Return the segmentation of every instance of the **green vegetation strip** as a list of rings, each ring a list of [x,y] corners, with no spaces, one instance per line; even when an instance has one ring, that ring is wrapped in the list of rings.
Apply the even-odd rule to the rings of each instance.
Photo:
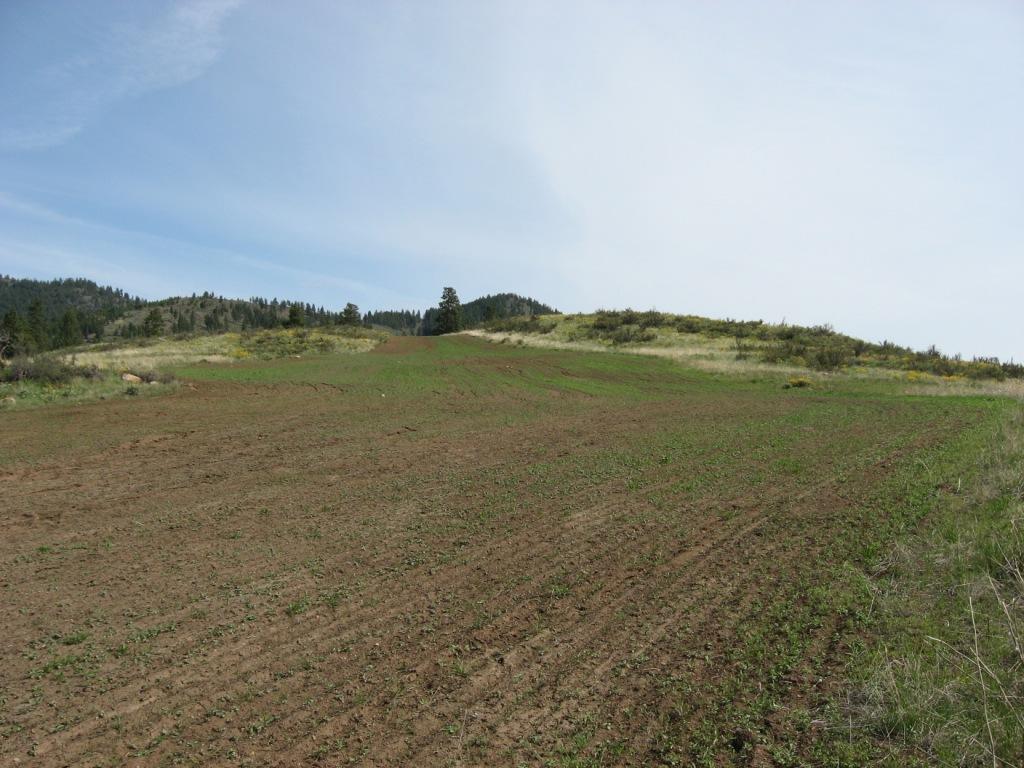
[[[933,512],[914,532],[875,560],[860,586],[864,624],[872,639],[856,647],[847,672],[851,688],[834,704],[831,730],[820,746],[822,759],[833,765],[1024,765],[1024,410],[1002,402],[998,410],[1003,420],[996,431],[973,431],[958,443],[918,464],[921,471],[943,490],[938,505],[928,498],[911,496],[913,509]]]

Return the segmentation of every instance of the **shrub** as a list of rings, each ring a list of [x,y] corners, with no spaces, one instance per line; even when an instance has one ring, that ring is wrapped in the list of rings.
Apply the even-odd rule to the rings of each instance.
[[[525,317],[515,317],[493,320],[486,324],[486,330],[493,332],[514,332],[544,334],[551,333],[557,326],[557,321],[542,321],[537,315]]]
[[[173,382],[174,380],[173,376],[168,372],[146,371],[140,371],[136,373],[146,384],[156,382],[162,384],[168,384]]]
[[[805,345],[788,340],[773,344],[767,345],[760,350],[760,354],[762,361],[769,363],[798,362],[802,365],[808,349]]]
[[[846,364],[847,360],[849,356],[844,348],[838,345],[828,345],[819,348],[814,351],[810,361],[813,367],[822,370],[835,370]]]
[[[645,329],[663,326],[667,324],[665,316],[663,313],[652,310],[642,313],[639,317],[638,323],[641,328]]]
[[[804,377],[790,377],[787,382],[782,387],[786,389],[793,388],[810,388],[813,386],[812,381]]]
[[[0,370],[0,380],[11,382],[16,381],[32,381],[49,384],[66,384],[75,378],[98,378],[103,374],[94,366],[78,366],[66,363],[57,358],[45,356],[38,356],[34,358],[21,357],[14,359],[9,365]]]
[[[623,325],[614,332],[607,336],[613,344],[641,343],[655,339],[656,335],[653,331],[641,329],[638,325]]]
[[[736,360],[747,360],[756,347],[743,341],[743,337],[738,334],[735,338]]]
[[[681,333],[699,333],[703,326],[700,319],[694,316],[684,316],[677,319],[675,325],[676,330]]]
[[[623,323],[620,313],[616,311],[598,310],[591,324],[592,331],[613,331],[619,328]],[[591,335],[600,336],[599,332]]]

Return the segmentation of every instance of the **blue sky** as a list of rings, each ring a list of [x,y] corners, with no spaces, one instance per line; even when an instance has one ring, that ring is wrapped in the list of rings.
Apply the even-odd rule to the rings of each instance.
[[[101,2],[6,0],[0,6],[0,272],[29,277],[84,276],[153,298],[209,290],[229,296],[267,295],[339,307],[352,300],[365,309],[431,306],[444,285],[455,285],[464,299],[510,289],[570,311],[629,306],[716,316],[830,324],[852,334],[964,354],[1024,358],[1021,314],[1024,256],[1024,5],[1016,2],[495,2],[375,2],[236,0]]]

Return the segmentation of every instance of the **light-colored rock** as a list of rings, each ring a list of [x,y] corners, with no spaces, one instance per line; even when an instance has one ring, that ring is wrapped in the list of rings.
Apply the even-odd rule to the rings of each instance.
[[[159,382],[155,380],[149,382],[149,385],[159,385],[160,382]]]
[[[16,398],[12,396],[5,396],[0,402],[4,405],[12,405],[16,403]]]
[[[123,373],[121,377],[123,381],[131,383],[141,383],[142,379],[138,376],[130,373]]]

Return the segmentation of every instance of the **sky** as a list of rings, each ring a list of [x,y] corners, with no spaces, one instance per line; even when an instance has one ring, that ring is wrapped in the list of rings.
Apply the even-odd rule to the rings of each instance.
[[[825,324],[865,339],[1024,361],[1024,3],[1010,1],[607,2],[312,0],[108,0],[4,0],[0,5],[0,273],[39,278],[82,276],[150,298],[204,292],[301,300],[336,309],[351,300],[364,309],[427,308],[452,284],[464,300],[505,290],[529,295],[568,312],[624,307],[778,322]]]

